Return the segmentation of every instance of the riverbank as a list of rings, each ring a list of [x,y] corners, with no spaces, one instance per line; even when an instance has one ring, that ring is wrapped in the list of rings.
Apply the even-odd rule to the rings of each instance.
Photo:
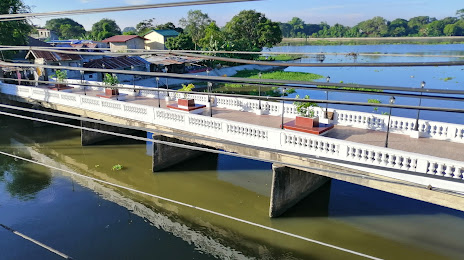
[[[373,37],[351,38],[284,38],[280,44],[281,45],[287,45],[291,44],[302,45],[300,44],[309,45],[355,45],[378,44],[402,44],[406,43],[413,44],[443,44],[460,43],[464,43],[464,36],[446,36],[442,37]]]

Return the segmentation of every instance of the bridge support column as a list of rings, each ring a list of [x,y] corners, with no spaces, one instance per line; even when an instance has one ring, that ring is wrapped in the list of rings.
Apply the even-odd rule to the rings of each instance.
[[[273,164],[273,174],[270,205],[269,216],[272,217],[277,217],[306,197],[331,179],[327,177],[277,164]]]
[[[81,145],[86,146],[94,144],[98,142],[104,141],[117,138],[123,138],[114,135],[81,129]],[[81,121],[81,126],[83,127],[112,132],[124,134],[133,134],[136,130],[118,127],[93,122]]]
[[[206,152],[195,150],[187,149],[159,143],[153,143],[153,159],[152,168],[153,172],[161,171],[167,168],[190,159],[201,155]],[[190,145],[200,147],[205,147],[199,145],[179,140],[175,138],[159,135],[157,136],[153,136],[153,139],[156,140],[175,143],[180,144]]]

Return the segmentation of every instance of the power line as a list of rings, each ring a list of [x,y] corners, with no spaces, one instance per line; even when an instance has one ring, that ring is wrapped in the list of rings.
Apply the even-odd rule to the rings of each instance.
[[[169,3],[138,5],[125,6],[104,8],[80,9],[76,10],[64,11],[44,12],[40,13],[27,13],[5,14],[0,14],[0,22],[3,19],[15,19],[34,18],[46,16],[53,16],[76,15],[107,12],[129,11],[131,10],[154,9],[160,8],[173,7],[192,6],[213,4],[236,3],[256,1],[261,1],[259,0],[204,0],[202,1],[189,1]]]
[[[366,63],[296,63],[286,62],[264,61],[260,61],[243,59],[223,57],[199,54],[188,52],[183,52],[175,50],[169,50],[171,51],[155,52],[152,53],[161,53],[200,58],[207,60],[215,60],[235,63],[244,64],[262,65],[266,66],[295,67],[403,67],[446,66],[464,66],[464,61],[460,61],[428,62],[398,62]],[[71,51],[65,50],[53,49],[53,52],[69,54],[101,55],[103,53],[91,52]],[[52,51],[49,49],[38,47],[13,47],[9,48],[0,49],[5,51],[10,50],[31,50]],[[143,55],[147,54],[146,50],[141,52],[121,53],[104,53],[110,56],[124,56],[128,54],[133,55]]]
[[[0,226],[16,235],[21,237],[41,247],[66,259],[72,259],[72,258],[65,254],[42,243],[36,240],[17,231],[3,224],[0,224]]]
[[[192,80],[200,80],[224,83],[256,83],[258,84],[267,83],[269,87],[274,87],[278,84],[289,84],[284,88],[291,88],[291,85],[309,85],[329,87],[340,87],[364,89],[380,89],[402,91],[422,93],[434,93],[449,94],[464,95],[464,90],[435,89],[425,88],[410,88],[389,86],[371,85],[358,84],[336,83],[325,82],[307,81],[285,80],[261,79],[248,78],[230,77],[222,77],[172,73],[150,72],[119,70],[106,69],[88,68],[81,68],[66,66],[38,65],[40,64],[25,64],[9,63],[0,61],[0,65],[12,67],[48,68],[53,69],[64,69],[76,71],[110,73],[119,74],[134,75],[149,76],[167,78],[172,78]]]
[[[303,56],[316,55],[345,56],[349,56],[354,54],[351,52],[289,52],[267,51],[256,52],[252,51],[218,51],[196,50],[157,50],[135,49],[125,49],[126,53],[116,52],[105,52],[105,55],[112,56],[137,55],[160,54],[168,54],[172,51],[176,51],[178,53],[185,53],[184,56],[188,56],[189,53],[221,54],[232,54],[255,55],[298,55]],[[361,53],[357,52],[353,55],[359,56],[369,56],[380,57],[384,56],[393,57],[421,57],[444,58],[464,58],[464,55],[442,55],[420,54],[382,53]],[[70,50],[70,51],[83,48],[69,47],[39,46],[22,46],[0,45],[0,49],[7,50],[29,50],[35,48],[39,48],[44,51],[57,50]],[[84,52],[73,52],[75,54],[101,55],[101,53]],[[111,48],[97,48],[96,50],[111,50]]]
[[[388,96],[397,96],[413,98],[417,98],[437,100],[454,101],[464,101],[464,97],[430,95],[408,94],[396,92],[385,92],[380,90],[378,91],[373,91],[337,88],[323,88],[315,86],[306,86],[272,85],[272,87],[287,88],[302,89],[307,90],[337,92],[343,92],[361,94]],[[271,97],[254,95],[232,94],[217,92],[197,92],[192,91],[188,92],[182,92],[182,93],[198,95],[206,95],[223,96],[241,98],[263,100],[270,100]],[[179,90],[169,89],[138,86],[134,87],[112,86],[112,88],[132,90],[137,90],[139,91],[144,90],[152,92],[160,92],[179,93]],[[56,81],[28,80],[24,79],[8,78],[0,78],[0,80],[22,82],[52,84],[56,84]],[[87,83],[69,83],[67,84],[74,85],[97,87],[107,87],[104,85],[98,85]],[[258,84],[254,83],[247,83],[246,85],[261,87],[271,87],[271,85]],[[280,101],[281,97],[274,97],[276,101]],[[369,106],[376,106],[368,103],[364,103]],[[421,106],[417,106],[417,110],[423,107]],[[301,99],[300,101],[305,101],[305,99]],[[298,101],[293,99],[291,100]]]

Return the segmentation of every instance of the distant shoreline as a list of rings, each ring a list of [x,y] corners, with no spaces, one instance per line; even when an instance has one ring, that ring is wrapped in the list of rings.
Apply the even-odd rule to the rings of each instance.
[[[419,44],[434,43],[464,43],[464,36],[444,36],[442,37],[378,37],[344,38],[284,38],[280,44],[303,44],[305,43],[315,45],[313,44],[329,45],[338,44],[366,44],[374,42],[377,43],[415,43]]]

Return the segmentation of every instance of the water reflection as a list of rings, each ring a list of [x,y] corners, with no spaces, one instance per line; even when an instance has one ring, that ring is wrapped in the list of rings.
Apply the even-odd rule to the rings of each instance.
[[[51,176],[46,173],[37,171],[36,169],[30,167],[22,161],[18,161],[11,157],[0,155],[0,182],[4,183],[6,187],[6,190],[11,196],[25,201],[34,199],[38,192],[47,188],[51,182]]]

